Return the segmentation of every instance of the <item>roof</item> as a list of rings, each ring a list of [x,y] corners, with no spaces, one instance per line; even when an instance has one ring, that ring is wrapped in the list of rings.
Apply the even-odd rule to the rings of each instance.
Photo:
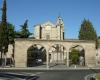
[[[41,24],[37,24],[33,26],[35,27],[42,26],[40,27],[49,26],[54,27],[55,26],[51,21],[47,21],[47,22]]]
[[[48,21],[43,24],[41,25],[44,26],[49,26],[54,27],[55,25],[50,21]]]

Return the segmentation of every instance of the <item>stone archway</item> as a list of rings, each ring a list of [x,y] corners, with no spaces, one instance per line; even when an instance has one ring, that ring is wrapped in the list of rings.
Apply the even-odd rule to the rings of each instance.
[[[66,64],[66,55],[67,57],[66,53],[66,49],[63,45],[59,44],[56,44],[52,45],[49,49],[48,54],[49,52],[49,63],[54,64]]]
[[[49,55],[47,54],[51,53],[48,51],[51,49],[52,45],[57,44],[63,45],[64,46],[66,50],[64,51],[66,51],[65,54],[67,58],[65,58],[66,60],[66,64],[68,68],[69,66],[69,56],[70,48],[74,47],[71,45],[80,45],[84,48],[85,52],[84,54],[85,56],[85,65],[88,66],[95,66],[96,61],[95,56],[95,52],[96,54],[95,49],[95,43],[93,42],[87,41],[73,40],[63,40],[65,41],[59,40],[40,40],[26,39],[17,39],[15,42],[15,67],[27,67],[27,53],[28,49],[33,45],[31,44],[39,44],[44,46],[46,50],[46,61],[47,59],[46,65],[48,69],[49,67]],[[24,44],[24,48],[23,46]]]
[[[27,51],[27,67],[33,67],[38,65],[42,65],[45,61],[46,63],[46,50],[43,46],[38,44],[33,44],[35,45],[30,46]]]
[[[82,46],[78,45],[76,45],[72,46],[69,50],[69,64],[70,66],[73,65],[85,66],[85,50]]]

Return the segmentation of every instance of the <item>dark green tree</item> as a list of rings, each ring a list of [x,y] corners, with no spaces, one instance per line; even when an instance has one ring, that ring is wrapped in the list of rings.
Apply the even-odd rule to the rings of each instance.
[[[76,50],[77,49],[72,49],[69,55],[69,57],[73,64],[77,64],[78,62],[80,51]]]
[[[30,35],[30,33],[28,29],[28,21],[27,19],[23,25],[21,25],[20,38],[28,38]]]
[[[97,35],[95,30],[92,24],[89,20],[84,19],[84,20],[81,25],[81,27],[79,33],[79,39],[82,40],[96,40],[97,39]]]
[[[21,38],[20,32],[19,31],[15,31],[15,38]]]
[[[38,64],[37,61],[37,59],[42,59],[42,62],[45,62],[46,60],[46,51],[44,47],[42,45],[41,48],[40,47],[39,49],[37,45],[34,45],[30,47],[27,51],[27,66],[31,67]]]
[[[8,23],[7,26],[8,26],[9,36],[9,44],[14,44],[15,33],[14,29],[14,25],[10,23]]]
[[[89,20],[84,19],[81,25],[81,27],[79,33],[79,39],[82,40],[94,40],[95,42],[96,50],[98,48],[98,44],[97,40],[98,42],[97,37],[96,30],[94,28],[92,24]]]
[[[7,11],[6,4],[6,0],[4,0],[3,4],[2,13],[2,19],[0,27],[0,45],[1,57],[1,61],[3,66],[6,66],[6,53],[8,52],[8,48],[9,42],[8,34],[9,34],[7,25],[6,12]],[[2,61],[2,55],[4,55],[5,57]]]

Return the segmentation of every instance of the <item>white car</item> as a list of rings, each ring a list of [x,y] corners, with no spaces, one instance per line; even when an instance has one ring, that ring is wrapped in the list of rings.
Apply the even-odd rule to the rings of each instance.
[[[43,63],[42,62],[42,59],[36,59],[36,63],[39,64]]]

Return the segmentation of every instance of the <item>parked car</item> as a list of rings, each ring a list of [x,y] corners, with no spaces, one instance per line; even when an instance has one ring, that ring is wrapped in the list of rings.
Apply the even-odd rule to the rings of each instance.
[[[43,63],[42,59],[36,59],[36,64],[42,64]]]

